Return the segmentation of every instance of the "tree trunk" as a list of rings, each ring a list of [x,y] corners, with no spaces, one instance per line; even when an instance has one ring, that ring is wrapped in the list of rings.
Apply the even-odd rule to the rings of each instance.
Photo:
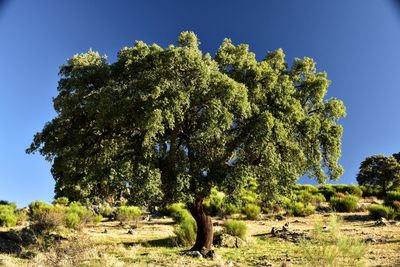
[[[190,250],[197,251],[202,251],[204,247],[207,251],[211,250],[213,239],[213,227],[211,217],[204,212],[203,207],[203,198],[199,197],[196,197],[194,204],[190,209],[190,211],[196,222],[197,226],[197,230],[196,241],[194,245]]]

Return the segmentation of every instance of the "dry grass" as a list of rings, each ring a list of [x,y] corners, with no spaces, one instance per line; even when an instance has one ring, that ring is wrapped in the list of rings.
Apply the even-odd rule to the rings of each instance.
[[[33,259],[27,260],[10,255],[0,254],[0,266],[263,266],[268,262],[280,267],[283,262],[288,262],[292,266],[306,266],[311,264],[313,259],[306,255],[318,247],[304,249],[304,243],[297,244],[277,238],[272,238],[269,234],[272,227],[281,228],[286,222],[290,222],[290,229],[310,235],[315,227],[316,222],[321,222],[322,230],[328,232],[323,227],[329,225],[329,214],[318,214],[303,218],[290,217],[283,221],[276,221],[272,218],[258,221],[247,221],[249,238],[248,244],[238,249],[216,248],[217,259],[213,261],[206,259],[195,259],[181,254],[187,248],[175,247],[171,244],[174,226],[172,219],[161,219],[141,222],[141,226],[130,233],[117,222],[105,222],[85,228],[80,232],[76,232],[73,237],[55,244],[49,250],[35,251],[39,253]],[[340,214],[342,220],[339,235],[347,237],[356,237],[362,240],[370,239],[374,242],[368,244],[366,255],[357,264],[362,263],[366,266],[400,266],[400,225],[391,225],[380,227],[373,226],[374,222],[366,220],[367,212],[359,213]],[[216,226],[214,230],[219,230],[220,226]],[[223,220],[216,223],[222,224]],[[340,262],[335,266],[340,266]],[[313,266],[322,266],[317,264]]]

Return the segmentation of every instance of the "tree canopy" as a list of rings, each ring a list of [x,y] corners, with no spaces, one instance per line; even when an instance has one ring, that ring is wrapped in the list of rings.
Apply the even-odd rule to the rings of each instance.
[[[383,193],[386,194],[387,191],[394,190],[400,187],[400,154],[398,153],[391,156],[387,157],[383,155],[375,155],[368,157],[361,163],[358,175],[357,176],[357,180],[360,185],[377,186],[381,188]]]
[[[148,45],[140,41],[119,51],[116,62],[108,63],[107,58],[94,51],[75,55],[61,66],[58,94],[53,101],[57,116],[45,125],[42,131],[36,134],[27,153],[39,152],[52,163],[52,173],[56,182],[56,196],[66,196],[73,200],[97,197],[103,198],[124,196],[133,203],[146,204],[159,202],[188,201],[196,196],[206,196],[213,185],[226,192],[234,192],[243,182],[245,177],[255,177],[258,181],[260,190],[270,194],[286,188],[304,174],[315,178],[320,182],[340,177],[344,171],[338,162],[341,152],[342,127],[337,121],[346,114],[343,102],[335,98],[325,99],[330,82],[325,72],[317,72],[315,63],[311,58],[295,59],[290,68],[281,49],[266,54],[265,58],[259,61],[246,44],[234,45],[231,40],[225,39],[214,57],[201,51],[196,35],[190,31],[179,34],[178,45],[162,48],[156,44]]]

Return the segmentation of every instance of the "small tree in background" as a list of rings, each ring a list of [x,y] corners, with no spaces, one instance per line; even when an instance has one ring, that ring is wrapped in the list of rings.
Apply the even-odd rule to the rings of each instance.
[[[341,153],[342,128],[336,121],[345,115],[344,103],[336,99],[324,100],[330,83],[325,72],[317,72],[314,61],[310,58],[296,59],[289,69],[282,49],[269,53],[259,62],[246,44],[236,45],[226,38],[214,57],[201,52],[196,34],[185,31],[179,35],[178,46],[171,45],[166,48],[138,42],[132,47],[119,50],[117,61],[111,64],[107,63],[106,58],[93,51],[74,56],[61,68],[58,95],[53,101],[57,116],[35,135],[33,142],[27,152],[32,153],[38,151],[52,163],[52,173],[56,182],[56,195],[75,200],[95,197],[110,198],[126,197],[131,204],[142,205],[166,204],[181,201],[186,202],[197,224],[197,235],[193,250],[211,247],[213,236],[211,217],[203,211],[203,201],[210,193],[212,187],[227,193],[235,192],[242,185],[244,177],[254,177],[258,182],[260,192],[271,197],[290,188],[300,176],[307,175],[321,182],[330,179],[336,179],[342,175],[344,169],[337,163]]]
[[[400,184],[400,162],[396,158],[399,154],[394,154],[393,156],[387,157],[383,155],[376,155],[368,157],[361,163],[358,175],[357,176],[357,180],[360,185],[373,186],[377,186],[381,188],[384,195],[386,195],[386,192],[399,188]]]

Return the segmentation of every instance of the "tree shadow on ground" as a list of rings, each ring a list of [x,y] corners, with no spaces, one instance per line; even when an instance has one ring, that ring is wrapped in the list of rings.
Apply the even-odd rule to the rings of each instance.
[[[151,240],[147,240],[143,241],[144,240],[132,242],[122,242],[122,243],[125,247],[129,247],[133,246],[140,245],[147,247],[165,247],[169,248],[176,247],[176,242],[174,237],[169,237],[165,238]]]
[[[354,222],[357,221],[370,221],[371,219],[369,215],[367,214],[353,214],[349,215],[345,215],[341,216],[344,221]]]

